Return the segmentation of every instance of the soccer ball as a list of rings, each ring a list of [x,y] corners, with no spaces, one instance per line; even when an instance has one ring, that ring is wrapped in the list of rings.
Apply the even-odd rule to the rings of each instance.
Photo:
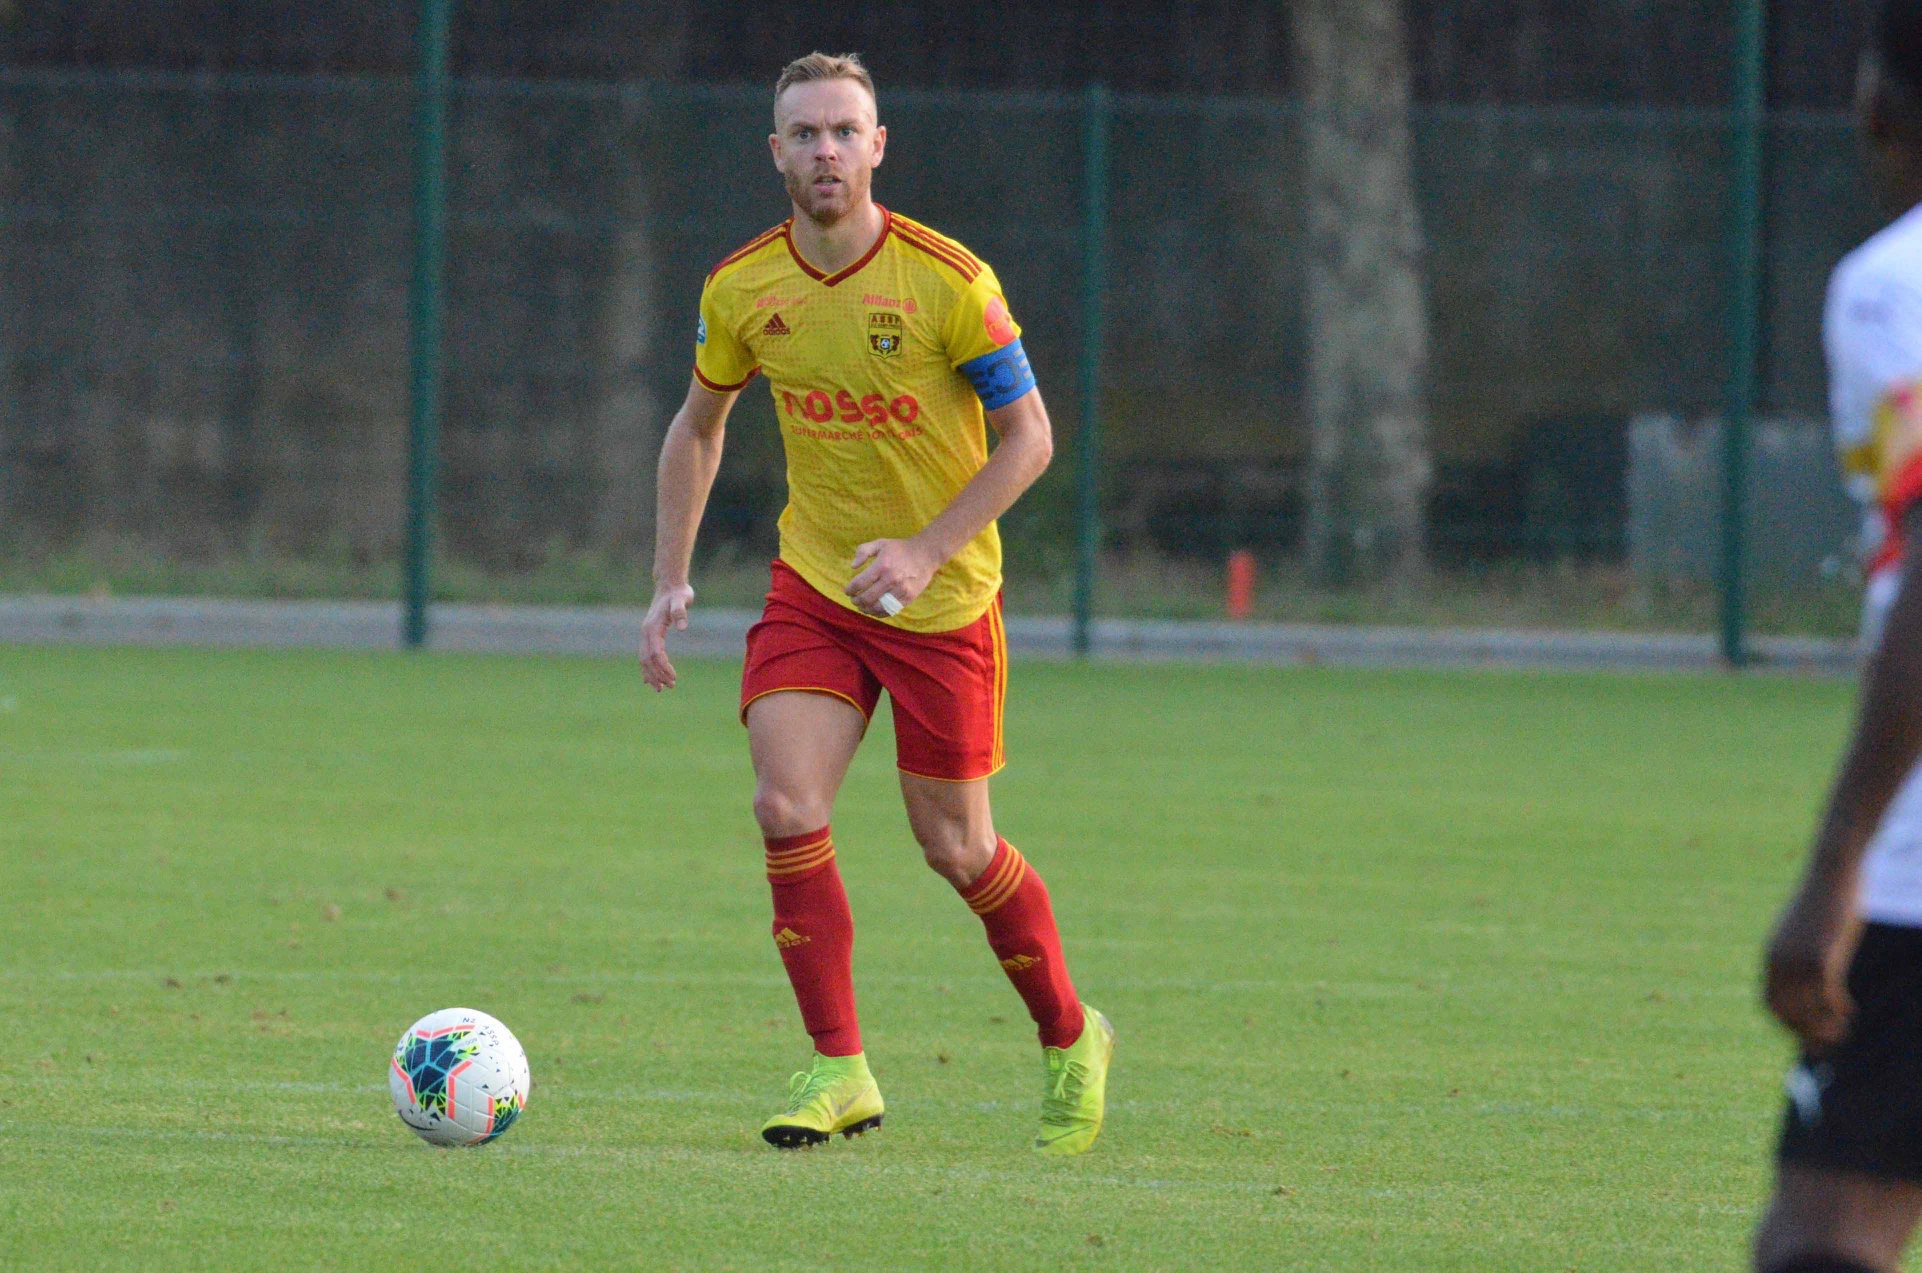
[[[449,1008],[429,1014],[410,1026],[397,1043],[390,1064],[390,1089],[399,1118],[431,1145],[446,1147],[483,1144],[499,1137],[514,1124],[524,1107],[530,1090],[529,1065],[521,1045],[504,1024],[486,1013],[464,1008]]]

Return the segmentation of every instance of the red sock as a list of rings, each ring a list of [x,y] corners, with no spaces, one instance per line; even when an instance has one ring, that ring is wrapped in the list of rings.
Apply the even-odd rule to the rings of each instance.
[[[1002,839],[987,869],[960,895],[983,921],[989,944],[1036,1022],[1041,1043],[1046,1047],[1067,1048],[1081,1035],[1084,1014],[1066,968],[1048,892],[1042,879],[1015,847]]]
[[[862,1051],[852,981],[853,920],[836,861],[829,828],[825,827],[804,835],[766,838],[766,867],[773,899],[772,931],[807,1030],[821,1056],[850,1056]]]

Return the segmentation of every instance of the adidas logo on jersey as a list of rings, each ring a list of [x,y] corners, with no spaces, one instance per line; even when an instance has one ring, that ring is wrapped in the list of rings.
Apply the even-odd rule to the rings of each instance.
[[[1018,954],[1000,961],[1002,966],[1009,972],[1020,972],[1036,966],[1042,962],[1040,958],[1024,954]]]
[[[763,327],[761,332],[762,336],[785,336],[791,334],[791,330],[785,323],[777,311]]]
[[[779,932],[773,935],[778,947],[783,949],[792,948],[809,942],[811,938],[797,933],[789,927],[785,927]]]

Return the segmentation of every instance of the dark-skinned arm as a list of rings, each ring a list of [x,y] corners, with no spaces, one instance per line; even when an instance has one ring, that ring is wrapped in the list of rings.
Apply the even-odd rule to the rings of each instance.
[[[1890,802],[1922,754],[1922,505],[1911,506],[1903,520],[1910,551],[1905,554],[1898,591],[1864,676],[1853,735],[1814,842],[1800,887],[1782,912],[1766,949],[1765,996],[1770,1011],[1813,1053],[1833,1046],[1844,1037],[1854,1007],[1846,988],[1846,969],[1861,927],[1856,908],[1862,857]]]

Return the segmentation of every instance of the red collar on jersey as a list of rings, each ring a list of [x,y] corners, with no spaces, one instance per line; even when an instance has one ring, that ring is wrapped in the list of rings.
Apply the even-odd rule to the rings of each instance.
[[[825,274],[805,260],[795,243],[792,235],[793,217],[784,224],[782,232],[793,261],[808,275],[826,286],[831,287],[854,275],[867,265],[880,250],[888,237],[892,226],[892,216],[884,206],[876,204],[883,216],[882,229],[869,249],[855,262],[830,276]]]

